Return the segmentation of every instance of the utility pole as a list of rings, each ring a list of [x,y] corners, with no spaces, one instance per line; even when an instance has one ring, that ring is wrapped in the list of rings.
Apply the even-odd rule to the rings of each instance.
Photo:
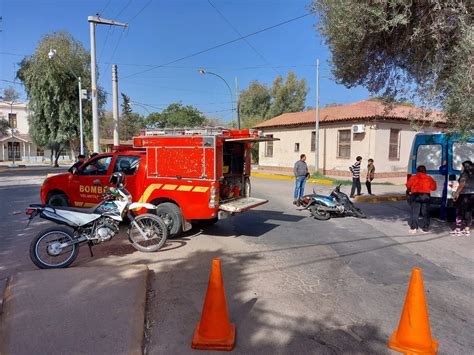
[[[315,131],[315,173],[319,173],[319,59],[317,59],[316,64],[316,110]]]
[[[117,26],[126,27],[129,25],[127,23],[123,23],[111,20],[104,19],[97,16],[89,16],[88,21],[90,25],[91,58],[91,75],[92,97],[92,111],[93,145],[93,152],[100,153],[99,127],[98,112],[98,98],[97,87],[96,64],[96,55],[95,34],[95,30],[96,24],[103,24],[113,26]]]
[[[114,146],[116,146],[120,145],[119,134],[119,121],[118,88],[118,80],[117,65],[113,63],[112,68],[112,73],[113,95],[113,121],[114,123],[113,128],[114,126],[113,133],[113,142]]]
[[[80,126],[80,154],[84,156],[84,151],[83,132],[83,122],[82,103],[83,95],[82,88],[81,77],[77,77],[78,82],[79,100],[79,106]]]
[[[238,128],[240,131],[241,127],[240,119],[239,104],[239,97],[238,84],[238,80],[236,76],[235,78],[235,90],[236,102],[236,106],[237,120]]]

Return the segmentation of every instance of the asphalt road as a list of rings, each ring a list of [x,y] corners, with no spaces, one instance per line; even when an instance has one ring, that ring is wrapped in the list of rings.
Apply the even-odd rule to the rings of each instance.
[[[191,353],[190,345],[194,328],[200,317],[212,258],[221,257],[230,317],[237,327],[236,353],[277,354],[379,354],[390,353],[386,345],[391,334],[398,325],[412,267],[422,267],[433,337],[440,342],[440,354],[468,354],[474,349],[474,327],[473,238],[449,237],[449,227],[438,221],[432,221],[432,234],[409,236],[406,221],[408,213],[406,202],[359,204],[369,216],[368,220],[341,217],[322,222],[309,218],[307,211],[297,211],[291,203],[292,182],[253,178],[253,195],[271,200],[268,204],[242,215],[222,221],[203,231],[194,229],[181,238],[169,241],[160,252],[148,254],[135,251],[123,235],[112,242],[94,247],[95,258],[91,258],[86,247],[72,266],[85,266],[147,264],[152,272],[148,301],[146,353]],[[0,279],[17,270],[34,269],[28,257],[28,245],[35,231],[43,226],[37,224],[27,230],[23,229],[26,219],[21,212],[28,203],[39,201],[39,185],[0,186],[1,200],[4,208],[0,209]],[[328,192],[330,187],[320,186],[317,191]]]

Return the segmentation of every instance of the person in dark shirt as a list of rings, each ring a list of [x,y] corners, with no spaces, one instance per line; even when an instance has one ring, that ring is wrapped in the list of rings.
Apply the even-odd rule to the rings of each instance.
[[[306,159],[306,155],[301,153],[300,159],[295,163],[294,167],[295,185],[294,196],[294,200],[293,204],[300,206],[300,201],[304,194],[305,183],[307,178],[309,177],[309,173],[307,165],[305,161]]]
[[[67,171],[73,174],[76,172],[79,167],[83,164],[85,160],[85,156],[81,154],[81,155],[78,156],[78,158],[77,162],[72,165]]]
[[[361,156],[356,156],[356,161],[352,166],[348,167],[352,174],[352,185],[350,197],[354,199],[354,194],[357,188],[357,195],[360,196],[361,194],[360,172],[360,170],[362,158]]]
[[[456,228],[452,233],[456,235],[463,235],[470,236],[470,229],[472,222],[472,214],[474,206],[474,164],[470,161],[466,161],[462,163],[462,172],[459,181],[459,185],[453,197],[453,199],[456,204]]]

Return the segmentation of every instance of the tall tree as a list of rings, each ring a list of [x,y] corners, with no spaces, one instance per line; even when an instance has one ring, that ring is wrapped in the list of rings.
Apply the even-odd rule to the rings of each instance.
[[[8,87],[4,89],[3,92],[2,100],[6,102],[16,102],[19,98],[20,96],[18,92],[12,87]]]
[[[286,112],[296,112],[304,110],[307,91],[305,79],[298,80],[294,72],[289,72],[284,82],[280,75],[275,79],[271,88],[256,81],[251,82],[248,89],[240,92],[238,105],[240,116],[244,128],[248,128],[252,127],[266,119],[272,118]]]
[[[206,118],[203,113],[196,108],[190,105],[184,105],[180,102],[170,104],[170,105],[160,113],[153,113],[148,116],[147,121],[147,125],[151,127],[161,128],[184,127],[189,127],[187,128],[203,126],[206,120]]]
[[[9,132],[10,126],[9,122],[5,119],[0,119],[0,136],[4,136],[8,134]]]
[[[264,120],[267,116],[270,109],[272,99],[269,88],[263,84],[262,84],[257,81],[252,81],[247,89],[240,92],[239,96],[238,107],[239,113],[243,128],[249,128]]]
[[[286,78],[285,82],[283,82],[283,78],[279,74],[274,81],[272,87],[271,92],[273,100],[268,114],[271,118],[277,116],[283,113],[303,111],[305,107],[305,103],[307,90],[305,78],[298,80],[294,72],[289,72]]]
[[[77,152],[79,148],[78,144],[79,128],[79,101],[76,76],[81,76],[84,88],[90,88],[90,79],[89,54],[82,45],[67,32],[56,32],[45,36],[41,39],[33,55],[22,60],[16,76],[23,82],[29,101],[30,113],[29,117],[30,135],[37,145],[41,147],[51,147],[54,151],[54,163],[57,167],[57,161],[64,149],[70,146]],[[83,101],[83,112],[85,133],[90,137],[92,111],[90,102]],[[99,108],[101,109],[105,102],[105,95],[99,89]],[[57,50],[55,56],[50,59],[48,54],[51,49]]]
[[[417,98],[426,106],[442,106],[452,127],[456,130],[466,132],[474,128],[474,87],[473,62],[474,34],[472,1],[462,0],[443,0],[409,1],[402,0],[352,1],[313,0],[312,8],[320,20],[319,30],[325,37],[332,54],[333,73],[338,83],[351,87],[362,84],[372,92],[403,100]]]
[[[137,134],[139,130],[145,127],[144,118],[139,113],[133,112],[132,107],[132,103],[129,96],[121,92],[122,102],[121,106],[122,110],[119,125],[120,135],[121,139],[127,140],[132,138],[133,136]]]

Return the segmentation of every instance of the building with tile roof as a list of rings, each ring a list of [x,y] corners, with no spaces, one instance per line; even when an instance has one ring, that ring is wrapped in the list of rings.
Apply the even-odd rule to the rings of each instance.
[[[442,130],[445,125],[445,120],[441,111],[427,110],[408,105],[389,105],[375,99],[342,105],[334,105],[320,109],[319,142],[319,168],[325,175],[350,177],[349,167],[358,155],[363,157],[365,166],[368,158],[374,159],[376,168],[376,177],[400,177],[406,174],[411,145],[415,134],[420,131],[430,132]],[[299,158],[300,154],[306,154],[308,165],[314,169],[316,152],[315,145],[315,132],[316,110],[309,110],[304,112],[286,113],[263,122],[254,127],[268,136],[280,139],[279,141],[260,143],[259,156],[259,167],[263,169],[291,171],[294,164]]]

